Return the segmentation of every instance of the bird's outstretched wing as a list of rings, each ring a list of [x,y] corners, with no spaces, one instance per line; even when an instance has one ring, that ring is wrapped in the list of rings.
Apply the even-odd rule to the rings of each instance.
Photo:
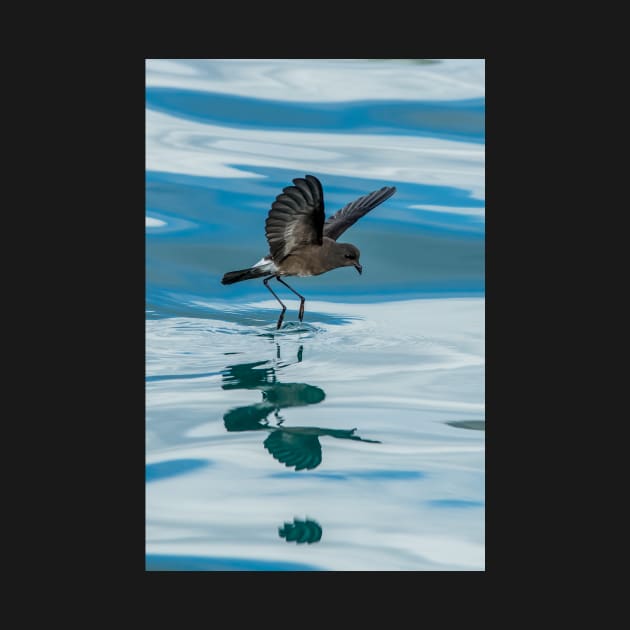
[[[322,185],[316,177],[307,174],[304,178],[293,179],[294,185],[286,187],[273,203],[265,224],[266,235],[270,248],[270,253],[275,264],[280,262],[296,248],[308,244],[322,244],[324,217],[324,201]]]
[[[323,235],[334,240],[335,240],[359,219],[371,210],[392,196],[396,191],[396,187],[384,187],[379,190],[374,191],[359,198],[348,204],[343,208],[327,219],[323,228]]]

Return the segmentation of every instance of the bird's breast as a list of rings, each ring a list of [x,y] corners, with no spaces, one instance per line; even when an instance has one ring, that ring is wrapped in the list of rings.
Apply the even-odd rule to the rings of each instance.
[[[316,257],[303,254],[301,255],[288,255],[278,266],[281,270],[283,274],[306,277],[305,276],[319,275],[325,271]]]
[[[301,276],[308,276],[319,275],[339,266],[335,261],[334,250],[336,243],[330,239],[324,237],[322,245],[305,245],[293,251],[277,265],[278,268],[282,274]]]

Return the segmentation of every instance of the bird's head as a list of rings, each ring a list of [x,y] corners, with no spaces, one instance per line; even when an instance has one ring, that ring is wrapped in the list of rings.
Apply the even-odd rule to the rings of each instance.
[[[362,272],[362,267],[359,261],[360,255],[359,249],[354,245],[347,243],[338,243],[337,254],[337,266],[354,266],[360,275]]]

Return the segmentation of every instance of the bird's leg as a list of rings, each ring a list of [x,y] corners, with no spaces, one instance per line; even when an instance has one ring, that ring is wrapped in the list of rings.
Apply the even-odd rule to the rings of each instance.
[[[264,279],[263,282],[267,289],[269,290],[279,303],[281,305],[282,309],[281,313],[278,319],[277,326],[277,330],[281,327],[286,309],[286,307],[275,293],[268,284],[269,280],[274,277],[278,277],[273,275]]]
[[[303,319],[305,298],[296,291],[285,282],[278,276],[276,276],[276,279],[292,291],[296,295],[300,298],[300,307],[298,316],[300,321],[304,320]]]

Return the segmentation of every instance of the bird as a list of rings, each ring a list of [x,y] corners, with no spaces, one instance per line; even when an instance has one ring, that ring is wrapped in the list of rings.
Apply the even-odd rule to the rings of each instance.
[[[338,243],[337,239],[361,217],[391,197],[397,191],[395,186],[386,186],[356,199],[325,219],[324,196],[322,184],[317,177],[307,174],[302,178],[295,178],[292,185],[285,187],[272,204],[265,223],[265,231],[270,253],[249,268],[225,273],[221,281],[223,285],[264,277],[263,283],[279,303],[282,308],[275,328],[280,329],[287,308],[269,285],[269,281],[274,278],[300,298],[299,321],[303,322],[305,298],[282,279],[287,276],[305,277],[319,275],[337,268],[353,266],[360,275],[363,270],[360,260],[360,251],[355,245],[348,243]]]

